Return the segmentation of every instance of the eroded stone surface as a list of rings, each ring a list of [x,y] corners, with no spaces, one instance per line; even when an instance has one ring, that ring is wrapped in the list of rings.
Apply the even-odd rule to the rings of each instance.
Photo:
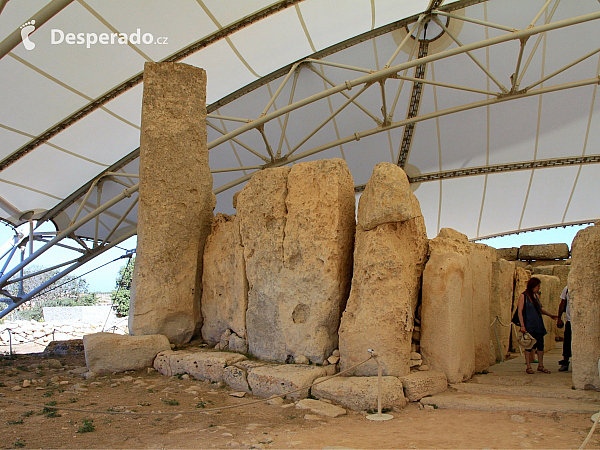
[[[147,367],[151,367],[156,355],[160,352],[170,349],[170,343],[164,335],[133,336],[102,332],[83,336],[83,344],[85,352],[86,364],[89,371],[100,374],[105,373],[120,372],[128,370],[137,370]]]
[[[504,259],[508,261],[514,261],[518,259],[518,254],[519,248],[517,247],[512,247],[508,248],[502,248],[495,250],[497,251],[498,259]]]
[[[312,389],[311,394],[318,398],[330,400],[335,402],[346,408],[357,411],[361,411],[377,408],[378,377],[336,377],[321,383],[322,379],[316,379],[317,384]],[[402,408],[406,405],[407,401],[404,395],[402,382],[399,378],[391,376],[386,376],[382,378],[382,408]]]
[[[335,405],[317,400],[311,399],[303,399],[296,404],[296,408],[303,410],[308,410],[315,414],[316,414],[332,418],[338,417],[347,414],[345,409]]]
[[[238,196],[237,204],[249,286],[246,318],[249,352],[262,359],[281,362],[303,356],[320,365],[337,348],[339,320],[349,292],[354,232],[354,192],[352,178],[344,160],[334,159],[295,164],[292,168],[267,169],[256,174]]]
[[[447,389],[447,379],[444,373],[436,371],[427,371],[425,372],[417,372],[401,377],[400,377],[404,390],[404,394],[409,401],[415,402],[426,396],[434,395],[443,392]]]
[[[134,273],[135,282],[130,305],[129,328],[133,335],[163,334],[173,343],[187,343],[193,335],[199,333],[202,322],[200,306],[201,292],[202,256],[205,241],[210,232],[215,199],[212,189],[213,182],[208,162],[208,152],[206,140],[206,74],[203,69],[179,63],[145,63],[140,152],[140,180],[137,227],[137,255]]]
[[[568,280],[572,317],[572,348],[573,356],[572,360],[573,382],[576,388],[583,389],[590,385],[599,390],[600,384],[598,373],[598,362],[600,358],[600,314],[598,314],[600,303],[600,222],[595,225],[579,231],[573,241],[572,248],[572,264]]]
[[[531,272],[521,267],[515,267],[515,282],[513,294],[513,303],[511,317],[517,309],[519,296],[525,291],[528,282],[531,277]]]
[[[202,334],[203,339],[213,345],[220,341],[222,334],[227,330],[233,331],[238,337],[245,338],[246,332],[247,286],[244,257],[244,249],[241,244],[241,239],[238,222],[235,216],[229,216],[218,213],[213,221],[211,233],[206,242],[204,254],[202,303],[201,303],[203,319]]]
[[[158,354],[154,362],[154,368],[162,374],[167,376],[171,376],[179,374],[188,374],[193,377],[200,380],[209,380],[215,382],[219,382],[224,381],[224,368],[246,359],[244,355],[234,353],[222,352],[216,352],[197,350],[188,350],[176,351],[168,350]]]
[[[420,350],[425,363],[433,369],[445,373],[449,382],[453,383],[469,379],[475,373],[475,351],[473,331],[473,278],[470,264],[471,246],[467,237],[453,230],[442,229],[436,238],[429,242],[430,256],[423,273],[422,316]]]
[[[475,372],[481,372],[486,371],[495,361],[495,353],[493,359],[490,344],[492,337],[490,310],[492,290],[492,265],[497,259],[497,254],[495,249],[484,244],[476,244],[471,244],[470,266],[472,271],[473,295],[473,332],[475,351]]]
[[[519,248],[519,259],[524,260],[544,260],[565,259],[569,258],[569,249],[567,243],[560,243],[558,244],[525,245],[524,245]]]
[[[512,317],[511,313],[512,309],[513,293],[515,266],[514,262],[501,259],[492,263],[492,291],[490,309],[490,324],[498,317],[498,321],[492,325],[491,334],[494,344],[495,357],[496,361],[501,361],[503,355],[508,355],[511,333],[511,327],[510,325]],[[496,339],[496,333],[500,342],[499,348]]]
[[[223,381],[233,389],[238,391],[242,391],[248,393],[252,392],[248,383],[247,377],[248,373],[252,368],[264,366],[267,363],[255,361],[243,360],[225,368],[223,372]]]
[[[354,256],[354,266],[351,292],[340,326],[340,370],[346,370],[362,361],[368,356],[367,349],[374,349],[379,356],[384,375],[404,375],[409,373],[414,319],[423,267],[426,258],[428,241],[423,218],[416,198],[412,192],[405,172],[394,164],[382,163],[375,167],[371,178],[359,203],[359,220],[357,228]],[[354,369],[349,375],[369,376],[377,374],[377,363],[373,360]]]
[[[307,398],[309,393],[309,388],[303,389],[296,392],[291,392],[308,385],[309,386],[318,378],[326,376],[326,371],[324,367],[300,365],[270,365],[260,367],[252,368],[247,375],[247,379],[253,395],[265,398],[275,395],[286,394],[286,397],[296,400],[300,399]]]

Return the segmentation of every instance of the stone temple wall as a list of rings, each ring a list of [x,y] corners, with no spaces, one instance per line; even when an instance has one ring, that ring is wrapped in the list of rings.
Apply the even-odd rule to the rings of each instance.
[[[576,387],[597,387],[598,332],[598,226],[583,230],[574,241],[571,267],[568,246],[555,244],[496,250],[482,244],[471,244],[465,235],[451,229],[442,229],[434,240],[428,240],[420,207],[403,170],[391,163],[377,164],[360,200],[356,224],[354,182],[343,159],[320,160],[258,171],[234,199],[237,215],[211,214],[215,206],[203,123],[206,74],[200,69],[171,63],[146,65],[140,167],[139,236],[130,321],[132,335],[164,334],[171,343],[186,343],[201,331],[203,339],[216,348],[248,353],[264,361],[322,365],[339,363],[339,370],[348,369],[367,357],[367,348],[376,350],[385,375],[405,377],[418,366],[443,373],[450,383],[468,380],[475,372],[483,372],[508,352],[510,330],[491,326],[495,321],[508,324],[518,298],[532,274],[542,279],[542,304],[551,314],[557,311],[559,294],[568,276],[574,313],[573,370]],[[374,376],[378,369],[372,360],[347,375]],[[546,318],[548,351],[553,347],[556,326]]]

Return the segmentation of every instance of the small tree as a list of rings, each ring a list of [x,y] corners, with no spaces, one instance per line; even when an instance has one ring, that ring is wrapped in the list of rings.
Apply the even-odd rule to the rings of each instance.
[[[116,310],[117,316],[121,317],[129,315],[130,296],[130,292],[134,266],[135,264],[135,257],[132,257],[127,264],[120,268],[116,283],[115,289],[111,294],[111,301]]]
[[[60,306],[84,306],[96,304],[98,300],[95,294],[88,292],[88,284],[84,278],[79,278],[71,275],[67,275],[51,285],[27,302],[22,305],[10,314],[11,319],[24,320],[32,320],[43,321],[43,307]],[[55,269],[44,273],[40,273],[27,278],[23,282],[23,292],[29,292],[52,278],[58,274],[59,270]],[[14,283],[7,286],[7,290],[11,295],[15,296],[19,295],[19,283]],[[24,275],[29,275],[43,270],[43,267],[34,265],[24,270]],[[0,303],[0,310],[4,309],[5,305]],[[15,278],[20,276],[18,273]]]

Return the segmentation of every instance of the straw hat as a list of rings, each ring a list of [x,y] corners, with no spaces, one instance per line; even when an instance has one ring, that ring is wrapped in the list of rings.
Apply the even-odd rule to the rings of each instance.
[[[519,335],[518,342],[521,348],[525,350],[531,349],[535,344],[537,339],[533,338],[528,332],[523,333],[519,332]]]

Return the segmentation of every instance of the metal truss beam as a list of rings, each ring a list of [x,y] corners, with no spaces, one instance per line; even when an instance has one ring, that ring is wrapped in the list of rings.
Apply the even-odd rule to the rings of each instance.
[[[591,79],[525,92],[520,92],[513,95],[480,101],[423,115],[412,119],[408,119],[392,123],[390,125],[369,130],[362,132],[357,132],[352,135],[306,151],[296,155],[286,160],[277,161],[273,164],[262,167],[279,167],[301,159],[324,151],[330,148],[379,133],[383,132],[406,125],[412,122],[417,122],[477,108],[518,98],[524,98],[537,95],[541,95],[546,93],[585,86],[600,83],[600,77]],[[217,194],[240,184],[250,179],[254,173],[252,173],[224,185],[212,191]]]
[[[11,154],[0,162],[0,171],[13,163],[34,149],[46,142],[66,128],[104,105],[121,94],[141,83],[143,78],[143,71],[132,77],[99,97],[49,129]],[[247,16],[228,26],[220,29],[214,33],[165,58],[160,62],[177,62],[206,47],[262,19],[294,5],[303,0],[282,0],[260,10],[254,14]],[[17,30],[0,44],[0,58],[5,55],[2,52],[2,46],[9,38],[19,40],[6,53],[20,43],[20,30]],[[54,0],[44,9],[64,3],[69,3],[74,0]],[[207,112],[215,111],[216,107]]]
[[[560,166],[579,165],[583,165],[600,163],[600,154],[582,156],[558,158],[519,162],[475,167],[436,172],[428,173],[408,178],[410,183],[418,183],[439,180],[494,173],[507,172],[555,167]],[[365,188],[365,184],[355,186],[355,192],[362,192]]]
[[[36,30],[62,10],[68,6],[74,0],[53,0],[43,8],[30,18],[30,20],[35,20],[35,24]],[[22,42],[20,27],[18,28],[14,31],[0,43],[0,60],[11,51]],[[0,6],[3,9],[7,1],[1,1]]]

